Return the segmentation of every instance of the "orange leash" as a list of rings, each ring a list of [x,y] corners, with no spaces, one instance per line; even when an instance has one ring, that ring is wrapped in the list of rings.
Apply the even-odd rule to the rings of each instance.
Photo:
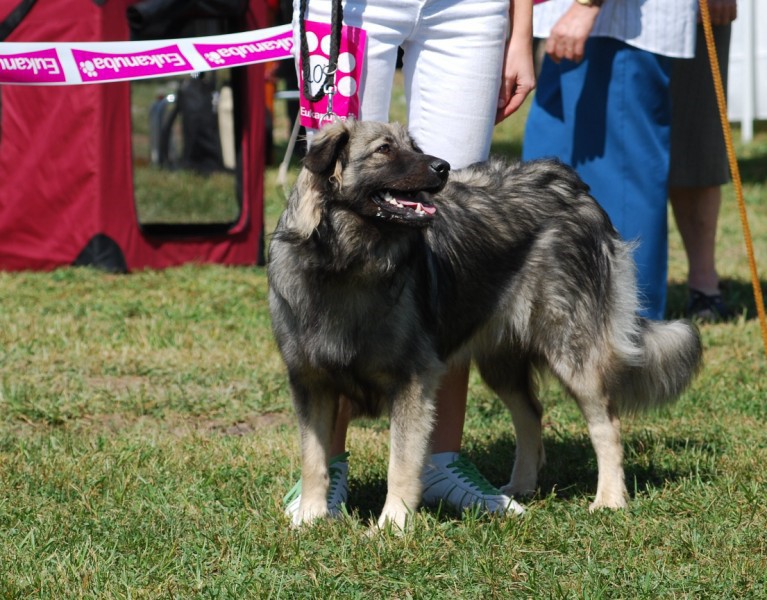
[[[711,20],[708,4],[708,0],[699,0],[700,12],[713,79],[724,137],[726,145],[732,179],[736,193],[751,275],[754,297],[760,324],[763,342],[767,355],[767,319],[761,287],[758,275],[751,234],[743,192],[743,188],[727,114],[727,108],[718,59],[716,51]]]

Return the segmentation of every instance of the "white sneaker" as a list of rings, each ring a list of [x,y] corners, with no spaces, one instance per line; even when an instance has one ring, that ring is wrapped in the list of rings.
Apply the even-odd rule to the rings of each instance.
[[[346,504],[348,497],[348,452],[344,452],[330,459],[328,464],[329,484],[327,496],[329,514],[333,517],[341,516],[342,512],[342,505]],[[286,495],[283,500],[285,514],[293,521],[299,507],[301,499],[301,478]]]
[[[432,454],[422,474],[423,491],[422,500],[425,505],[437,505],[441,502],[459,511],[469,508],[478,508],[489,513],[519,515],[524,513],[523,507],[491,484],[486,479],[469,460],[455,452],[445,452]]]

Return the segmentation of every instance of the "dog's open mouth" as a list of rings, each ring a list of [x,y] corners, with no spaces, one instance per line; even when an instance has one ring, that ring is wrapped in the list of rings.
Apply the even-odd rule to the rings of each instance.
[[[401,222],[414,225],[422,225],[427,223],[433,218],[437,211],[436,207],[429,201],[429,195],[425,192],[410,193],[399,191],[387,191],[376,193],[372,198],[378,209],[376,216],[388,220]]]

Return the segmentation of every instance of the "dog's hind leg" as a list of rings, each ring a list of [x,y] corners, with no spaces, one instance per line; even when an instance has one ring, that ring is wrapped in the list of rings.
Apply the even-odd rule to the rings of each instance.
[[[390,432],[391,437],[387,497],[381,514],[378,521],[378,527],[384,527],[388,521],[399,528],[404,530],[409,515],[417,510],[420,503],[422,490],[421,475],[427,458],[434,417],[434,386],[430,384],[426,390],[419,379],[415,378],[392,402]]]
[[[626,489],[623,465],[623,453],[620,430],[620,422],[618,416],[608,410],[600,414],[587,416],[587,422],[592,443],[596,452],[598,467],[598,482],[596,496],[589,508],[592,511],[602,508],[618,509],[626,506],[628,494]]]
[[[309,523],[318,518],[322,518],[328,515],[327,497],[329,482],[328,464],[330,447],[338,408],[339,395],[331,389],[313,390],[311,394],[293,385],[294,401],[299,423],[302,465],[301,470],[301,502],[293,518],[294,526]]]
[[[503,493],[510,496],[532,496],[537,488],[538,473],[545,463],[545,456],[542,440],[542,407],[537,397],[530,365],[523,359],[506,357],[502,360],[494,359],[477,359],[478,368],[484,380],[506,405],[510,411],[516,435],[516,451],[514,464],[509,482],[501,488]]]
[[[623,464],[623,453],[618,412],[608,396],[603,391],[602,378],[597,368],[584,367],[575,375],[562,380],[576,399],[587,423],[591,441],[597,457],[598,473],[598,481],[595,499],[589,507],[590,511],[602,508],[618,509],[626,506],[628,495],[625,484]]]
[[[545,463],[545,455],[542,439],[542,408],[536,397],[528,391],[518,390],[498,394],[510,410],[515,431],[517,444],[514,464],[509,482],[500,489],[509,496],[531,496],[536,492],[537,486],[538,473]]]

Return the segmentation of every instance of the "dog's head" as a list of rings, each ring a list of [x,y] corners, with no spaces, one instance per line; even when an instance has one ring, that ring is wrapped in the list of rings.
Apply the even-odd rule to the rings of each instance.
[[[444,188],[451,167],[446,161],[423,153],[415,144],[405,128],[398,124],[362,121],[340,121],[327,126],[315,135],[304,161],[291,202],[294,214],[293,225],[308,236],[318,225],[324,209],[332,206],[351,211],[365,218],[416,227],[428,225],[438,210],[432,202],[432,195]]]

